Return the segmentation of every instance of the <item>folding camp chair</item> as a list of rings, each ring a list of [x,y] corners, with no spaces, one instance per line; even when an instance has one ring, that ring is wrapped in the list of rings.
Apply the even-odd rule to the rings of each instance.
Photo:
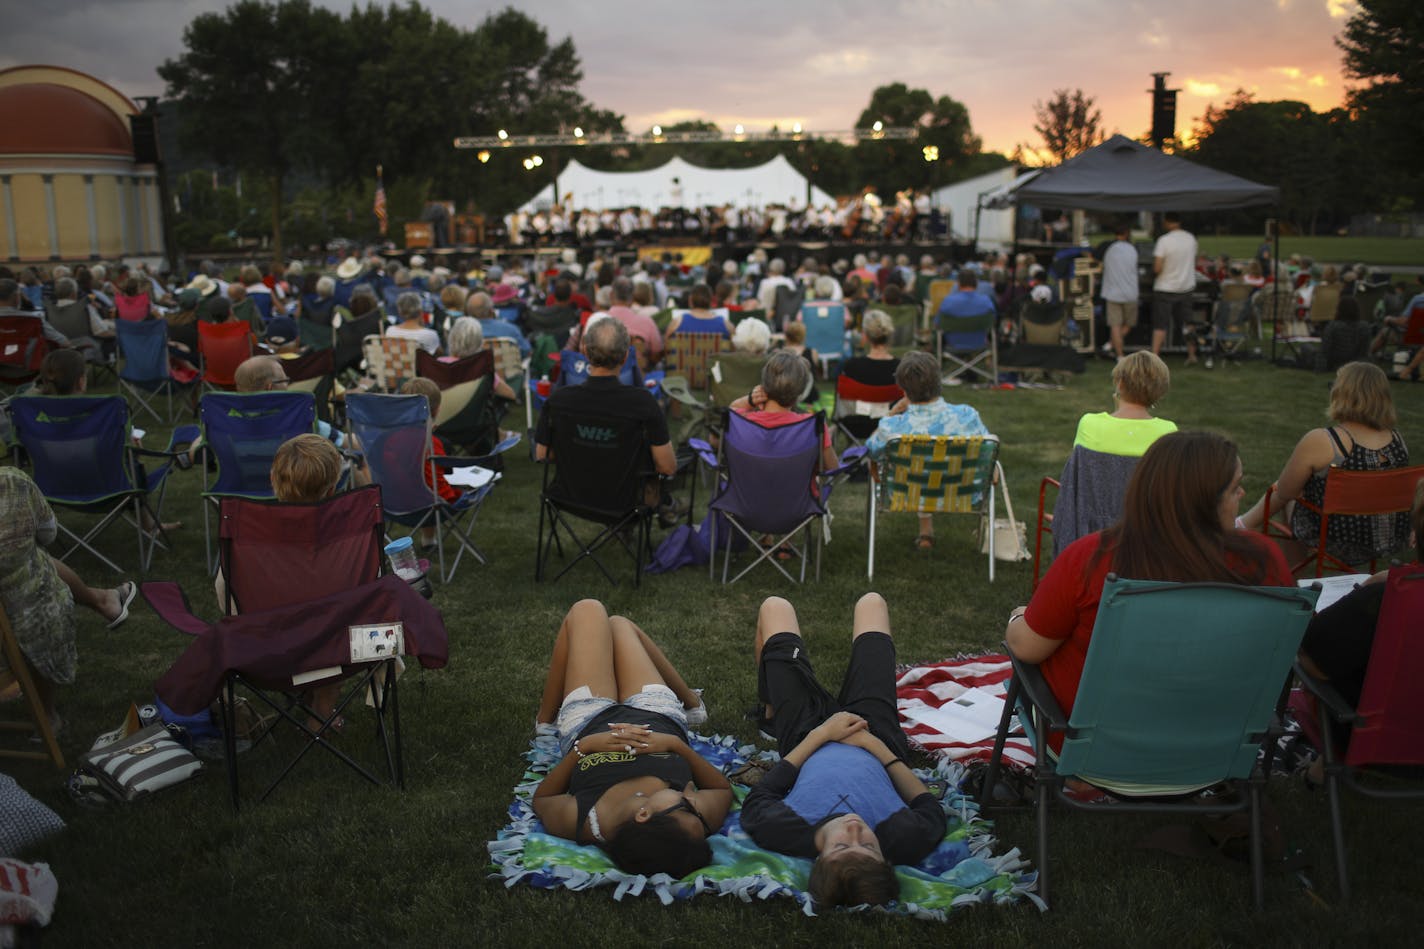
[[[333,349],[334,370],[337,374],[359,369],[364,357],[363,342],[368,336],[381,334],[383,315],[376,309],[353,319],[342,319],[339,313],[333,317],[334,340]]]
[[[832,417],[837,429],[856,445],[862,445],[878,425],[879,419],[886,417],[897,402],[904,397],[904,392],[896,385],[867,385],[842,373],[836,377],[835,400]]]
[[[1324,324],[1334,319],[1341,295],[1341,289],[1338,285],[1319,285],[1312,291],[1308,317],[1312,335],[1319,335],[1323,329]]]
[[[952,367],[945,377],[946,383],[971,373],[982,377],[991,384],[996,384],[998,379],[997,318],[992,312],[980,316],[966,317],[949,317],[937,324],[936,341],[937,354],[942,364],[948,360]]]
[[[53,726],[40,701],[34,672],[19,646],[4,608],[0,603],[0,649],[8,669],[0,672],[0,689],[6,688],[12,683],[18,684],[23,706],[28,715],[29,721],[0,720],[0,731],[25,734],[36,733],[43,743],[44,749],[0,747],[0,757],[42,761],[49,760],[62,772],[66,766],[57,742]]]
[[[1297,338],[1308,338],[1309,329],[1296,319],[1294,293],[1277,282],[1258,290],[1252,298],[1257,334],[1261,337],[1263,325],[1272,326],[1272,348],[1271,355],[1273,362],[1277,357],[1277,343],[1282,343],[1290,354],[1297,355],[1295,345]]]
[[[893,305],[881,303],[872,307],[885,313],[891,318],[894,328],[890,344],[891,351],[900,356],[916,347],[916,335],[920,325],[922,311],[919,305],[912,303],[905,303]]]
[[[554,547],[562,554],[561,528],[578,552],[553,579],[557,581],[586,558],[592,561],[612,584],[618,582],[596,553],[616,542],[635,560],[635,586],[640,585],[643,566],[649,555],[653,506],[647,503],[645,491],[654,474],[643,425],[640,420],[561,411],[550,418],[552,456],[544,463],[536,557],[536,581],[544,580],[548,558]],[[601,525],[597,534],[585,542],[572,527],[571,517]]]
[[[216,566],[212,538],[212,519],[222,498],[273,499],[274,495],[270,477],[273,459],[279,447],[291,438],[314,431],[316,414],[314,397],[310,393],[289,391],[251,393],[209,393],[203,396],[199,408],[203,450],[209,453],[215,464],[202,464],[204,486],[202,490],[205,552],[208,572],[212,573]]]
[[[310,351],[298,356],[282,359],[282,367],[288,378],[287,392],[310,392],[315,400],[317,418],[329,424],[333,422],[332,396],[335,389],[333,349],[329,348]]]
[[[723,532],[723,583],[735,582],[763,562],[771,564],[789,580],[805,583],[807,562],[815,554],[817,581],[820,576],[821,521],[827,516],[825,489],[820,483],[821,451],[826,422],[821,412],[778,428],[766,428],[735,412],[729,413],[720,448],[718,489],[708,507],[719,516],[712,517],[710,575],[715,579],[719,520],[731,529]],[[735,538],[740,534],[760,555],[729,581],[728,576]],[[800,560],[799,581],[777,560],[780,551]],[[765,534],[774,535],[773,543],[761,544],[758,538]]]
[[[525,315],[525,324],[531,337],[545,332],[554,337],[556,344],[561,347],[566,343],[572,330],[580,324],[580,312],[575,306],[540,306],[529,309]],[[500,318],[510,322],[517,322],[518,311],[507,316],[500,312]]]
[[[760,384],[766,356],[752,353],[734,351],[719,353],[713,359],[709,368],[709,394],[712,404],[720,410],[725,410],[738,398],[748,395],[753,388]],[[709,428],[717,429],[716,415],[709,419]]]
[[[1328,680],[1313,677],[1298,663],[1295,674],[1317,700],[1326,785],[1336,860],[1337,878],[1343,901],[1350,897],[1340,800],[1342,784],[1368,797],[1384,799],[1424,799],[1424,783],[1383,784],[1367,779],[1367,770],[1376,766],[1424,766],[1424,707],[1418,699],[1418,684],[1424,674],[1424,652],[1418,636],[1420,616],[1424,616],[1424,566],[1416,563],[1396,566],[1389,570],[1359,702],[1353,709]],[[1351,727],[1349,743],[1342,761],[1333,730],[1336,723]]]
[[[1054,557],[1075,540],[1110,526],[1120,518],[1126,486],[1141,457],[1116,455],[1075,446],[1065,464],[1060,479],[1043,478],[1040,486],[1034,556],[1033,588],[1037,587],[1040,575],[1043,534],[1053,534]],[[1053,511],[1048,511],[1045,504],[1049,486],[1058,489]]]
[[[470,537],[479,509],[495,484],[492,479],[480,487],[466,489],[454,503],[441,500],[429,474],[432,464],[447,469],[489,460],[459,457],[432,457],[429,403],[423,395],[383,395],[349,392],[346,401],[349,430],[364,458],[372,482],[381,486],[385,521],[406,526],[412,536],[422,527],[434,527],[440,575],[443,582],[451,582],[465,551],[483,564],[488,561]],[[452,537],[459,545],[453,562],[446,569],[445,542]]]
[[[821,362],[824,376],[830,378],[830,363],[842,359],[846,328],[846,308],[843,304],[809,303],[801,307],[801,319],[806,327],[805,346],[815,351]]]
[[[1232,284],[1223,288],[1222,295],[1214,304],[1212,322],[1205,339],[1206,365],[1210,368],[1214,357],[1221,357],[1224,366],[1233,364],[1240,355],[1248,337],[1250,306],[1249,292],[1251,288],[1243,284]]]
[[[374,380],[376,388],[387,393],[395,393],[405,381],[416,378],[416,354],[420,348],[416,340],[382,335],[368,335],[362,342],[367,371]]]
[[[167,322],[163,320],[130,321],[118,320],[115,324],[117,343],[122,363],[118,375],[120,392],[128,395],[158,423],[171,425],[176,417],[173,399],[175,391],[188,392],[192,385],[179,382],[172,377],[168,344]],[[160,416],[153,401],[160,395],[164,397],[166,411]]]
[[[444,666],[449,643],[438,612],[397,575],[381,576],[383,523],[379,489],[370,485],[317,503],[301,504],[228,498],[221,503],[220,558],[227,591],[223,619],[211,625],[194,616],[176,582],[144,583],[143,596],[163,619],[195,639],[155,686],[161,700],[179,714],[197,714],[222,695],[225,756],[233,808],[240,806],[235,710],[238,686],[279,716],[303,742],[260,796],[264,801],[313,747],[321,747],[374,785],[383,781],[353,757],[349,732],[338,745],[330,740],[331,730],[342,714],[351,715],[364,697],[375,713],[374,732],[389,783],[404,787],[403,753],[397,689],[398,655],[416,656],[426,668]],[[331,709],[317,709],[305,691],[312,683],[342,683]],[[256,739],[254,749],[273,732],[270,728]]]
[[[884,513],[986,513],[989,526],[988,559],[989,581],[993,582],[995,574],[993,529],[996,493],[995,480],[999,442],[995,436],[953,436],[903,435],[890,439],[880,460],[872,467],[868,499],[867,536],[867,577],[873,579],[877,518]]]
[[[458,360],[450,362],[445,362],[421,349],[417,349],[415,360],[416,373],[419,377],[431,379],[443,392],[463,383],[470,383],[494,372],[495,362],[493,354],[487,350],[482,350]]]
[[[686,379],[686,388],[693,392],[705,391],[708,384],[709,365],[717,354],[730,350],[729,333],[726,321],[719,319],[698,319],[685,312],[676,330],[665,338],[664,366],[668,377],[678,376]]]
[[[49,350],[49,344],[44,336],[42,320],[29,316],[0,316],[0,386],[16,388],[35,379],[43,361]]]
[[[1324,496],[1319,507],[1301,497],[1294,501],[1316,513],[1320,521],[1319,536],[1305,557],[1292,565],[1293,573],[1315,560],[1315,577],[1322,577],[1325,569],[1353,573],[1357,565],[1349,564],[1328,552],[1330,518],[1338,516],[1371,516],[1375,518],[1372,532],[1375,545],[1369,563],[1370,572],[1375,572],[1377,560],[1401,549],[1407,542],[1407,518],[1419,480],[1424,479],[1424,465],[1369,471],[1346,470],[1333,465],[1327,470]],[[1273,536],[1294,537],[1289,525],[1271,519],[1274,485],[1267,488],[1262,532]]]
[[[1038,896],[1047,904],[1049,897],[1048,809],[1050,790],[1071,807],[1107,814],[1153,812],[1199,815],[1249,812],[1254,898],[1259,909],[1264,895],[1260,800],[1267,773],[1258,762],[1263,744],[1282,733],[1275,716],[1297,650],[1319,594],[1318,589],[1246,587],[1219,583],[1182,584],[1109,578],[1105,584],[1071,715],[1063,712],[1039,667],[1016,660],[980,801],[989,802],[1014,712],[1032,736],[1038,831]],[[1070,776],[1094,784],[1118,796],[1110,805],[1097,805],[1065,795],[1062,783]],[[1225,781],[1234,783],[1236,794],[1202,798],[1197,793]],[[1061,750],[1054,755],[1048,741],[1061,734]]]
[[[800,286],[789,286],[781,285],[774,288],[773,310],[770,316],[770,325],[774,333],[783,331],[787,322],[794,322],[800,317],[801,309],[806,299],[806,291]]]
[[[167,451],[146,450],[133,445],[128,406],[121,396],[50,396],[22,395],[11,400],[10,411],[16,435],[30,461],[33,479],[52,506],[102,517],[81,537],[60,522],[59,531],[69,545],[58,558],[65,561],[81,547],[118,573],[124,570],[91,543],[106,529],[121,518],[129,519],[137,533],[140,572],[147,572],[155,547],[167,544],[161,526],[161,511],[168,477],[175,457],[173,446],[194,440],[199,432],[196,426],[179,426],[173,433]],[[161,461],[146,474],[139,462],[143,457]],[[151,528],[144,528],[144,518],[148,517]]]
[[[246,322],[234,321],[218,324],[201,320],[197,323],[199,348],[202,366],[202,384],[205,391],[233,390],[235,386],[235,372],[238,366],[252,355],[252,331]]]

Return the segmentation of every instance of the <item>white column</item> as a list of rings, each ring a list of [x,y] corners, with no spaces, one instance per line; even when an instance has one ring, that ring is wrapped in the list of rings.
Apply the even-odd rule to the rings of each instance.
[[[53,183],[53,175],[47,174],[42,176],[45,197],[49,237],[50,259],[59,259],[59,252],[60,246],[58,232],[57,211]]]
[[[100,246],[97,216],[96,198],[93,174],[85,174],[84,178],[89,231],[90,257],[95,260],[100,257]]]
[[[132,245],[130,241],[130,216],[128,212],[128,204],[127,183],[125,177],[121,175],[115,175],[119,223],[118,231],[121,245],[120,257],[129,252]]]
[[[0,194],[2,194],[5,207],[5,223],[10,259],[19,260],[17,231],[10,175],[0,176]]]

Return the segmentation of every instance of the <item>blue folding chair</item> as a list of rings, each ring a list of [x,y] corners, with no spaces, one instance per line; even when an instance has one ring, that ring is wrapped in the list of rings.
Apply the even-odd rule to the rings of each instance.
[[[161,511],[167,481],[175,456],[173,445],[197,438],[197,425],[178,426],[165,452],[134,447],[128,405],[121,396],[21,396],[13,398],[10,409],[15,432],[31,464],[33,479],[52,506],[102,517],[81,537],[60,523],[59,531],[70,545],[58,558],[65,560],[81,547],[118,573],[124,570],[92,545],[94,540],[112,524],[124,516],[137,530],[140,572],[147,572],[155,547],[167,544],[161,525]],[[140,462],[143,457],[162,461],[152,471],[145,471]],[[144,528],[145,515],[152,527]]]
[[[825,428],[824,416],[820,413],[778,428],[766,428],[732,411],[722,440],[718,491],[708,507],[724,516],[712,518],[710,571],[714,580],[718,546],[718,521],[722,520],[733,529],[723,531],[723,583],[735,582],[762,562],[770,563],[789,580],[797,581],[775,557],[783,549],[801,561],[799,582],[805,582],[807,562],[813,552],[816,558],[816,579],[820,574],[820,520],[827,516],[824,487],[818,496],[812,485],[819,482],[821,449]],[[728,581],[734,539],[740,533],[761,555]],[[759,546],[759,536],[767,533],[777,538],[774,542]],[[797,532],[804,532],[800,545],[792,542]]]
[[[122,362],[118,375],[121,391],[133,397],[139,407],[148,412],[157,423],[171,425],[176,417],[173,402],[174,391],[189,391],[193,385],[176,382],[171,375],[166,320],[147,320],[139,321],[115,320],[116,339]],[[166,414],[160,416],[153,403],[160,394],[166,401]]]
[[[816,352],[822,364],[824,376],[830,377],[830,362],[841,360],[846,330],[845,322],[846,310],[843,304],[809,303],[801,306],[801,320],[806,326],[806,346]]]
[[[488,561],[470,537],[479,509],[494,486],[493,480],[478,488],[467,489],[454,504],[443,501],[426,475],[429,462],[444,468],[498,463],[496,456],[518,442],[517,436],[500,444],[493,455],[480,458],[432,457],[429,408],[427,398],[417,395],[386,395],[349,392],[346,401],[348,428],[364,458],[372,482],[380,486],[385,519],[409,528],[410,535],[427,526],[435,528],[439,570],[443,582],[450,582],[465,551],[484,564]],[[447,572],[445,556],[445,538],[454,537],[459,548]]]
[[[1267,774],[1259,751],[1282,732],[1276,715],[1302,637],[1320,590],[1240,586],[1222,583],[1173,583],[1120,579],[1110,573],[1103,590],[1073,709],[1065,715],[1038,666],[1013,660],[1014,669],[980,800],[990,802],[1004,745],[1015,712],[1035,744],[1034,776],[1038,826],[1038,896],[1048,903],[1048,808],[1050,791],[1071,807],[1103,813],[1157,812],[1202,815],[1249,812],[1254,898],[1259,909],[1264,890],[1260,800]],[[1073,776],[1108,790],[1118,799],[1104,806],[1065,795],[1064,780]],[[1199,792],[1225,782],[1236,791],[1203,798]],[[1047,740],[1054,734],[1064,737],[1058,754],[1051,753]]]
[[[560,364],[560,373],[555,389],[585,383],[589,377],[589,364],[587,359],[582,353],[571,350],[561,350],[559,354]],[[638,386],[643,385],[643,376],[637,365],[635,349],[630,345],[627,357],[619,373],[619,380],[623,385]]]
[[[209,574],[216,568],[216,560],[212,543],[212,520],[221,498],[274,499],[270,478],[272,462],[278,448],[292,437],[314,431],[316,414],[314,394],[300,391],[275,391],[252,393],[207,393],[200,402],[200,420],[204,450],[211,453],[215,466],[204,464],[203,502],[205,553]]]

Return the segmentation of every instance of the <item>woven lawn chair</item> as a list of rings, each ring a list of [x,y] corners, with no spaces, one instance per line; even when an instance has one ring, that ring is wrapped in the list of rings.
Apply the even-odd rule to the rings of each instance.
[[[388,393],[396,393],[404,382],[417,377],[416,354],[420,348],[415,340],[381,335],[370,335],[363,340],[363,349],[368,373],[373,377],[377,388]]]
[[[175,456],[174,445],[195,440],[199,431],[195,425],[175,428],[166,452],[144,449],[134,446],[127,402],[120,396],[48,396],[22,395],[11,400],[10,411],[16,435],[30,461],[34,481],[53,507],[101,517],[82,537],[60,522],[59,532],[69,545],[58,558],[65,561],[81,547],[118,573],[124,570],[92,544],[109,526],[125,518],[136,530],[139,570],[146,573],[156,547],[168,545],[161,527],[161,511],[168,478]],[[158,463],[145,473],[139,460],[148,458]]]
[[[1378,766],[1424,766],[1424,707],[1418,699],[1418,684],[1424,676],[1424,649],[1418,635],[1420,617],[1424,617],[1424,567],[1415,562],[1390,569],[1376,626],[1359,703],[1352,708],[1328,680],[1315,678],[1297,663],[1296,676],[1317,699],[1327,793],[1336,860],[1337,878],[1343,901],[1350,898],[1345,840],[1340,803],[1342,785],[1368,797],[1389,800],[1424,798],[1424,783],[1371,780],[1367,771]],[[1342,760],[1331,728],[1336,722],[1352,727],[1348,746]]]
[[[1049,793],[1071,807],[1106,814],[1150,812],[1196,815],[1249,813],[1253,891],[1258,909],[1264,898],[1260,802],[1267,771],[1259,762],[1262,746],[1282,733],[1276,715],[1295,656],[1320,591],[1313,589],[1248,587],[1217,583],[1184,584],[1126,580],[1110,575],[1105,583],[1072,714],[1064,714],[1039,667],[1016,660],[983,789],[993,789],[1014,712],[1035,744],[1034,778],[1038,829],[1038,896],[1049,902]],[[1118,797],[1109,805],[1090,803],[1064,794],[1063,783],[1071,776],[1106,789]],[[1198,792],[1225,781],[1236,791],[1203,799]],[[1055,755],[1049,749],[1049,736],[1062,736],[1061,750]]]
[[[990,530],[988,556],[989,581],[994,581],[995,569],[992,526],[995,514],[995,473],[999,444],[994,436],[951,436],[905,435],[890,439],[883,456],[871,471],[867,525],[867,578],[873,579],[877,518],[886,513],[950,513],[973,514],[986,511]]]
[[[383,517],[379,488],[370,485],[311,505],[229,498],[222,502],[220,537],[221,564],[227,592],[223,619],[211,625],[193,615],[179,586],[171,582],[143,584],[143,596],[163,619],[195,639],[155,686],[161,700],[180,715],[202,712],[220,695],[224,697],[223,733],[230,795],[235,811],[240,801],[235,711],[238,686],[277,715],[301,742],[286,764],[260,796],[263,801],[312,748],[321,747],[366,780],[379,785],[378,768],[396,788],[405,786],[397,685],[399,655],[416,656],[427,669],[444,666],[449,644],[439,612],[396,575],[382,576]],[[373,770],[352,757],[353,734],[333,743],[330,731],[342,715],[354,715],[363,696],[374,710],[378,765]],[[330,711],[315,709],[306,688],[335,681],[343,685]],[[250,751],[243,757],[250,767],[259,756]],[[374,639],[380,650],[364,645]]]
[[[291,438],[314,431],[316,416],[315,399],[309,392],[273,391],[251,393],[208,393],[201,400],[199,410],[203,450],[209,452],[215,465],[203,464],[203,509],[205,552],[208,572],[212,573],[217,565],[213,541],[213,523],[222,498],[274,499],[270,476],[273,459],[279,447]]]
[[[668,377],[679,376],[686,380],[686,388],[695,394],[707,390],[710,362],[718,354],[731,349],[726,321],[719,319],[698,319],[684,313],[678,328],[665,339],[664,367]]]

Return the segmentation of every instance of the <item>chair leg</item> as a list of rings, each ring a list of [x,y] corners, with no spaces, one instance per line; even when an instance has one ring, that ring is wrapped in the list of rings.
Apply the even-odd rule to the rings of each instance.
[[[875,482],[872,477],[869,489],[869,495],[867,520],[868,526],[867,549],[867,580],[873,580],[875,546],[876,518]]]
[[[226,686],[225,700],[223,710],[224,752],[231,802],[235,814],[239,809],[239,788],[237,768],[235,697],[234,681],[229,676]]]
[[[1254,779],[1250,783],[1250,839],[1253,897],[1256,910],[1261,911],[1264,905],[1264,860],[1261,820],[1261,788],[1263,778],[1259,781]]]
[[[1048,825],[1049,797],[1051,778],[1043,773],[1040,763],[1046,753],[1045,729],[1041,727],[1038,730],[1039,739],[1035,767],[1035,776],[1038,860],[1038,892],[1046,908],[1050,902],[1049,879],[1049,848]]]
[[[996,496],[995,487],[991,481],[989,488],[989,511],[987,527],[988,532],[988,567],[989,581],[994,583],[995,575],[995,551],[994,547],[995,529],[995,506]]]
[[[1348,877],[1347,858],[1341,808],[1341,776],[1344,765],[1336,759],[1334,745],[1331,716],[1325,703],[1319,702],[1319,726],[1323,745],[1322,752],[1325,763],[1325,781],[1335,855],[1337,878],[1341,904],[1348,903],[1351,893]]]

